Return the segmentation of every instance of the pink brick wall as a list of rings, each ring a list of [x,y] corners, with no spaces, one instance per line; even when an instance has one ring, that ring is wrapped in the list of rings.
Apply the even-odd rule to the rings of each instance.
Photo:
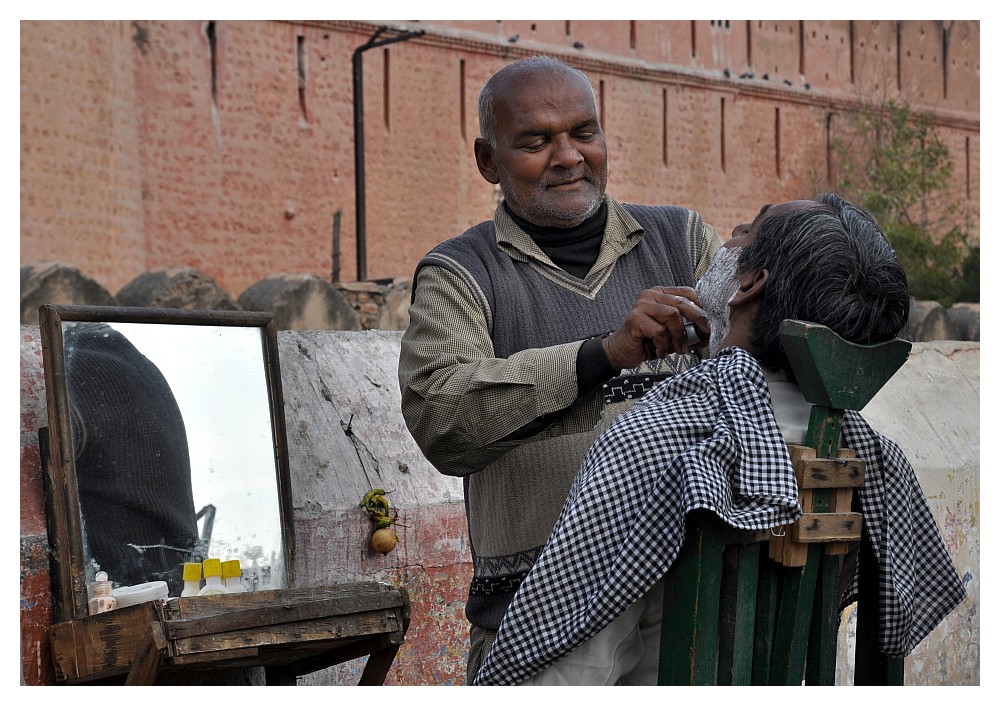
[[[979,23],[972,21],[949,22],[946,42],[936,21],[861,21],[518,21],[407,22],[405,26],[428,31],[426,36],[364,53],[368,280],[410,275],[417,260],[436,243],[491,215],[498,193],[479,176],[472,155],[478,90],[491,73],[514,57],[541,52],[555,53],[585,68],[601,95],[611,155],[610,193],[623,200],[682,204],[699,210],[726,235],[765,202],[809,196],[825,183],[828,113],[842,126],[844,110],[868,98],[904,96],[920,107],[934,109],[956,165],[952,191],[975,209],[979,203]],[[235,298],[254,282],[282,271],[331,277],[333,215],[340,211],[340,280],[356,280],[351,56],[377,25],[363,22],[182,21],[32,22],[21,23],[21,262],[52,258],[73,264],[114,293],[144,271],[162,267],[188,265],[206,273]]]
[[[29,259],[57,259],[77,265],[102,284],[117,288],[146,267],[144,250],[152,234],[144,229],[142,166],[140,140],[143,105],[135,91],[133,54],[128,22],[22,22],[21,29],[21,263]]]

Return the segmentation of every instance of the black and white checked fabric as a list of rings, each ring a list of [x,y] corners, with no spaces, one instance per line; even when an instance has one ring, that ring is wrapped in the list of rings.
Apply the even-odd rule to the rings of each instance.
[[[547,667],[602,629],[651,587],[674,562],[684,539],[684,515],[697,508],[707,508],[736,528],[761,529],[787,524],[800,515],[795,478],[773,412],[760,365],[742,349],[732,348],[697,368],[656,386],[601,436],[586,457],[551,536],[506,613],[495,641],[474,682],[481,685],[518,683]],[[865,526],[877,549],[882,587],[880,647],[892,656],[908,653],[966,595],[909,464],[896,445],[872,431],[858,414],[849,413],[844,422],[845,441],[869,462],[868,481],[861,495]],[[843,598],[845,606],[856,597],[856,579]]]
[[[617,419],[592,447],[583,463],[548,542],[507,611],[495,641],[474,682],[478,684],[514,684],[532,676],[598,632],[648,590],[664,574],[677,556],[684,536],[684,515],[697,508],[709,509],[738,529],[762,529],[790,523],[800,514],[793,471],[771,408],[767,386],[758,363],[742,349],[733,348],[711,361],[655,386],[629,411]]]
[[[922,489],[912,467],[897,444],[873,430],[857,412],[846,412],[842,428],[844,443],[867,462],[865,481],[859,493],[863,518],[863,530],[871,542],[879,563],[880,605],[879,649],[890,656],[904,657],[966,597],[966,590],[940,535]],[[857,598],[857,572],[841,601],[844,608]]]

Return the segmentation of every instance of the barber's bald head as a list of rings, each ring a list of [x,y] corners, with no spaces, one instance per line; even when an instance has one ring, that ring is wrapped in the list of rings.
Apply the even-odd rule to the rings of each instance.
[[[543,56],[533,56],[512,62],[499,69],[486,83],[480,91],[478,102],[480,137],[492,147],[496,148],[496,137],[497,123],[496,104],[498,99],[502,99],[511,90],[517,90],[533,80],[542,77],[552,79],[561,78],[568,81],[581,82],[593,96],[593,88],[584,73],[554,58]],[[596,112],[596,96],[594,102]]]

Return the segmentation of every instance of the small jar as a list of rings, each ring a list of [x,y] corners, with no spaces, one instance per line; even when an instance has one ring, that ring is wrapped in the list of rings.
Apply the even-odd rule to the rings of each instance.
[[[112,593],[112,583],[108,578],[108,573],[101,571],[96,574],[94,582],[92,586],[92,596],[89,601],[89,614],[94,615],[113,610],[116,606],[116,600]]]
[[[240,563],[238,559],[234,559],[222,562],[222,573],[224,586],[228,592],[233,593],[247,592],[245,587],[242,584],[242,573]]]

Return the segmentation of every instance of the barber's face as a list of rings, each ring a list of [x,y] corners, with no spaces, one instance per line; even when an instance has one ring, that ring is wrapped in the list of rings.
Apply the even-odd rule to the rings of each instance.
[[[608,174],[606,144],[597,113],[592,90],[582,76],[560,72],[536,75],[522,85],[507,87],[496,99],[497,144],[495,149],[487,149],[486,170],[481,160],[480,168],[486,180],[500,184],[509,209],[538,226],[566,228],[576,226],[598,210],[606,190]]]
[[[737,247],[724,247],[718,251],[706,273],[696,284],[696,290],[700,304],[708,317],[710,326],[709,354],[713,359],[720,352],[722,343],[730,333],[730,319],[729,304],[738,290],[738,283],[736,277],[738,260],[743,248]]]

